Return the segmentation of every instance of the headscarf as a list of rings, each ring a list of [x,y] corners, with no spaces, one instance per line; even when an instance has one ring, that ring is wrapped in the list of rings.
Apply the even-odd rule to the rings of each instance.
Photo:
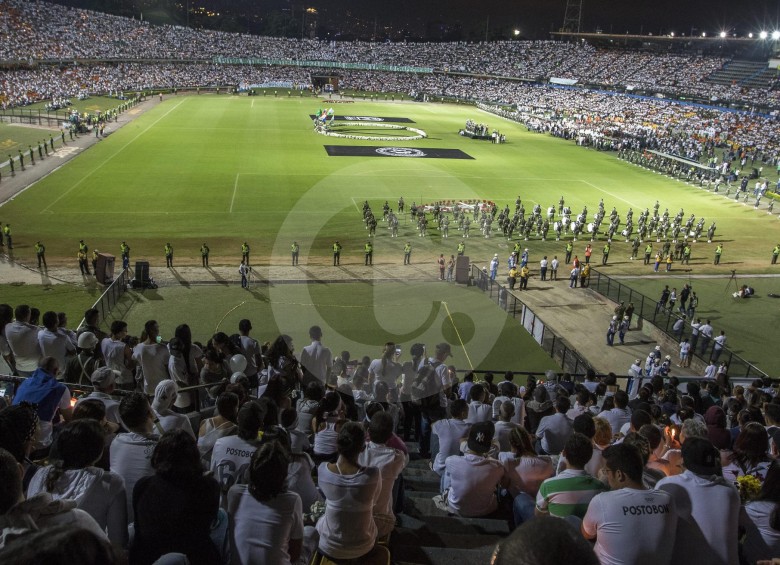
[[[730,432],[726,428],[726,415],[722,408],[718,406],[712,406],[706,410],[704,418],[708,432],[708,437],[715,447],[721,450],[727,450],[731,449],[732,439]]]

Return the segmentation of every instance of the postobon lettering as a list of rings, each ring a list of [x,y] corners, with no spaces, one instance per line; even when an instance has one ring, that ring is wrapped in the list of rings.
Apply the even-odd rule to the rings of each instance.
[[[247,458],[251,458],[254,452],[253,451],[249,451],[233,448],[226,448],[226,454],[241,457]]]
[[[669,505],[638,505],[634,506],[623,506],[622,508],[624,516],[629,515],[635,516],[642,515],[665,514],[670,512]]]

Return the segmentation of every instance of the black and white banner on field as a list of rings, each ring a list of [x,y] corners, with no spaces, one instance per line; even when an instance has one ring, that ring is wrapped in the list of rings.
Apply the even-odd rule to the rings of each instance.
[[[381,157],[425,158],[456,159],[472,159],[474,158],[459,149],[437,148],[422,148],[379,146],[358,146],[336,145],[325,145],[324,147],[329,156],[346,156]]]
[[[416,123],[412,120],[404,117],[391,117],[369,116],[343,115],[336,115],[332,117],[336,121],[372,122],[406,123]],[[310,115],[310,119],[314,120],[318,116]]]

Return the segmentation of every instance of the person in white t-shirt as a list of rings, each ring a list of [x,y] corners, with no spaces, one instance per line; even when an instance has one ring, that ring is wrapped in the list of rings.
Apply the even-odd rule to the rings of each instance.
[[[432,467],[435,472],[444,478],[445,472],[445,462],[448,457],[452,455],[459,455],[461,442],[463,439],[467,438],[469,428],[472,425],[465,421],[468,414],[468,405],[465,400],[458,399],[453,402],[451,408],[452,418],[439,420],[434,423],[432,428],[432,432],[438,439],[438,451],[435,456]],[[442,492],[446,489],[448,485],[442,484]]]
[[[76,350],[75,346],[67,334],[61,331],[58,327],[58,317],[56,312],[52,311],[46,311],[41,318],[45,328],[38,331],[38,340],[42,355],[45,357],[50,356],[57,359],[60,370],[58,376],[61,377],[66,366],[66,357],[75,354]]]
[[[393,496],[394,486],[399,476],[410,460],[408,455],[387,445],[393,434],[393,417],[385,411],[379,411],[372,416],[368,429],[370,440],[365,450],[359,456],[358,461],[362,466],[379,468],[381,476],[381,490],[373,510],[373,515],[377,530],[377,538],[383,538],[388,536],[395,526],[395,516],[393,512],[394,501]]]
[[[510,434],[511,453],[503,452],[499,453],[499,459],[505,467],[507,493],[513,498],[513,508],[514,522],[516,527],[533,517],[535,513],[535,501],[540,485],[547,479],[553,476],[555,472],[552,461],[549,457],[537,455],[533,447],[533,440],[529,433],[523,428],[515,428]]]
[[[365,432],[360,424],[351,421],[343,424],[338,434],[338,457],[335,463],[321,463],[318,469],[318,478],[319,486],[326,499],[326,507],[324,515],[318,520],[316,527],[319,537],[318,551],[336,560],[345,559],[364,560],[372,553],[377,536],[377,530],[373,516],[373,511],[381,492],[381,476],[378,468],[361,466],[358,461],[360,453],[366,449]]]
[[[492,415],[492,406],[484,402],[487,395],[485,388],[479,384],[474,384],[469,391],[469,413],[466,421],[471,424],[482,422],[491,421]]]
[[[279,441],[271,441],[264,444],[253,453],[248,470],[248,484],[236,484],[227,492],[230,539],[234,563],[242,565],[265,563],[281,565],[308,561],[307,556],[302,554],[304,531],[301,499],[296,493],[287,491],[286,486],[287,469],[291,456]]]
[[[777,508],[780,501],[780,465],[775,461],[770,467],[757,498],[746,503],[740,515],[740,527],[745,529],[746,533],[742,546],[743,555],[749,564],[762,560],[770,561],[775,556],[780,555],[780,531]]]
[[[101,342],[100,347],[107,366],[112,369],[120,372],[120,376],[117,379],[118,388],[133,390],[135,389],[135,382],[131,368],[134,364],[132,357],[133,351],[124,340],[127,335],[127,323],[121,320],[114,320],[111,325],[111,333],[109,337],[105,337]]]
[[[155,474],[151,464],[151,457],[160,436],[153,434],[155,415],[145,395],[137,392],[124,396],[120,402],[119,411],[120,417],[124,425],[129,431],[125,433],[118,434],[112,443],[110,453],[110,470],[123,478],[127,496],[127,506],[128,522],[132,523],[134,519],[132,501],[132,494],[136,483],[143,477]]]
[[[402,366],[395,361],[396,357],[396,345],[392,341],[385,344],[381,357],[372,361],[368,369],[369,375],[373,382],[380,381],[386,383],[390,389],[394,389],[396,385],[396,380],[401,374],[402,370]]]
[[[602,565],[652,565],[669,562],[672,556],[677,520],[674,501],[667,492],[646,489],[642,483],[643,463],[639,450],[633,445],[617,444],[604,451],[606,475],[611,490],[597,495],[591,499],[581,527],[584,538],[596,540],[594,549]]]
[[[31,310],[28,305],[18,305],[14,311],[15,321],[7,323],[3,329],[5,337],[14,357],[15,365],[18,375],[22,377],[29,377],[37,368],[42,356],[38,339],[38,333],[40,328],[30,323]]]
[[[76,405],[87,399],[95,399],[104,404],[106,412],[106,419],[110,422],[120,424],[119,409],[119,401],[111,396],[115,389],[116,380],[120,373],[107,367],[100,367],[92,372],[90,376],[90,382],[94,388],[93,392],[77,401]]]
[[[215,442],[211,457],[210,468],[218,482],[222,493],[222,504],[223,508],[227,506],[227,492],[235,484],[243,484],[247,482],[246,472],[250,465],[250,461],[258,446],[258,434],[263,425],[265,413],[262,407],[257,402],[251,401],[243,405],[239,411],[237,419],[238,429],[237,435],[232,435],[220,438]]]
[[[598,414],[598,417],[603,418],[609,422],[614,436],[621,432],[623,425],[630,422],[631,412],[627,407],[628,403],[628,394],[624,391],[620,390],[615,393],[614,398],[615,407],[609,410],[605,410]]]
[[[157,384],[161,381],[169,378],[168,365],[170,354],[166,346],[158,341],[159,333],[159,327],[157,321],[151,320],[146,322],[145,327],[147,338],[144,342],[138,344],[133,351],[133,359],[140,364],[144,379],[144,391],[148,394],[152,394]]]
[[[494,400],[492,404],[492,416],[494,420],[499,420],[499,411],[502,403],[509,401],[514,405],[514,413],[510,421],[520,426],[524,425],[525,415],[525,404],[524,400],[516,395],[517,387],[512,383],[508,381],[504,381],[498,385],[499,395]]]
[[[566,442],[572,433],[572,422],[565,416],[570,408],[570,401],[568,397],[562,396],[557,398],[555,403],[556,413],[542,418],[536,431],[537,443],[537,452],[541,454],[557,455],[561,453]]]
[[[167,379],[162,381],[156,386],[152,403],[152,407],[157,417],[157,421],[158,431],[163,432],[178,429],[182,429],[192,437],[196,438],[188,417],[184,414],[174,412],[171,408],[177,397],[178,386],[173,380]]]
[[[719,450],[707,439],[700,437],[687,437],[682,444],[682,458],[686,470],[681,474],[663,478],[655,485],[658,489],[670,493],[675,502],[678,515],[677,531],[671,565],[688,565],[692,563],[702,563],[724,565],[738,563],[738,520],[740,509],[740,498],[737,489],[722,477]]]
[[[247,319],[241,319],[238,328],[239,329],[240,341],[243,354],[246,359],[247,364],[243,372],[249,380],[251,389],[258,386],[259,371],[262,366],[261,348],[258,342],[253,338],[249,334],[252,329],[251,321]]]
[[[515,405],[510,401],[506,401],[501,405],[499,413],[499,421],[495,423],[495,435],[499,448],[499,452],[507,452],[511,451],[510,435],[512,431],[522,427],[511,421],[514,415]]]
[[[302,366],[312,375],[320,381],[324,383],[329,371],[333,364],[333,357],[330,349],[323,346],[321,342],[323,332],[319,326],[312,326],[309,330],[309,336],[313,342],[309,345],[304,347],[301,353],[300,361]],[[395,351],[395,347],[393,344],[393,355]]]
[[[450,485],[446,498],[447,506],[452,512],[464,517],[476,517],[488,515],[497,509],[496,487],[505,481],[505,472],[503,466],[498,460],[485,456],[493,448],[494,426],[490,421],[473,424],[470,429],[467,444],[467,450],[463,456],[455,455],[448,457],[446,461],[446,472],[450,478]]]

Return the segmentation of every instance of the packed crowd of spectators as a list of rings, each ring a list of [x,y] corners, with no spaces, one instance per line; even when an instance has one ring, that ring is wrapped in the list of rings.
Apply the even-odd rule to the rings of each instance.
[[[79,59],[102,60],[159,60],[200,61],[223,57],[413,66],[444,72],[460,72],[543,81],[553,77],[600,85],[607,88],[651,89],[672,94],[686,93],[712,99],[755,102],[754,94],[738,85],[724,86],[707,82],[706,78],[726,63],[727,59],[690,54],[653,53],[624,49],[598,49],[585,43],[568,43],[553,41],[522,41],[431,43],[407,43],[337,42],[320,40],[278,38],[200,30],[177,26],[155,26],[143,21],[36,1],[4,0],[0,5],[0,60],[28,62],[43,60],[69,62]]]
[[[28,306],[0,305],[0,373],[28,377],[2,399],[12,404],[0,410],[0,559],[8,563],[71,562],[102,565],[121,562],[126,551],[131,563],[304,563],[315,550],[334,559],[365,562],[394,530],[398,513],[404,511],[402,472],[411,459],[407,443],[413,439],[440,479],[441,492],[432,502],[457,517],[505,519],[516,531],[498,545],[494,563],[518,562],[517,555],[541,551],[548,556],[533,563],[554,563],[560,552],[573,552],[581,563],[738,563],[752,564],[780,555],[780,469],[777,465],[780,403],[770,380],[732,387],[726,374],[684,385],[657,375],[622,391],[613,373],[599,378],[590,370],[582,383],[553,373],[517,384],[511,371],[497,384],[492,374],[457,376],[449,344],[413,345],[406,360],[389,342],[375,356],[353,361],[348,351],[335,356],[324,344],[321,328],[313,326],[299,356],[287,334],[261,346],[252,336],[252,321],[241,320],[234,336],[220,332],[199,344],[185,323],[173,329],[149,320],[137,338],[129,337],[126,322],[114,320],[107,335],[98,325],[98,311],[87,310],[83,326],[75,333],[55,311],[41,314]],[[555,547],[526,539],[540,519]],[[74,402],[65,383],[94,389]]]

